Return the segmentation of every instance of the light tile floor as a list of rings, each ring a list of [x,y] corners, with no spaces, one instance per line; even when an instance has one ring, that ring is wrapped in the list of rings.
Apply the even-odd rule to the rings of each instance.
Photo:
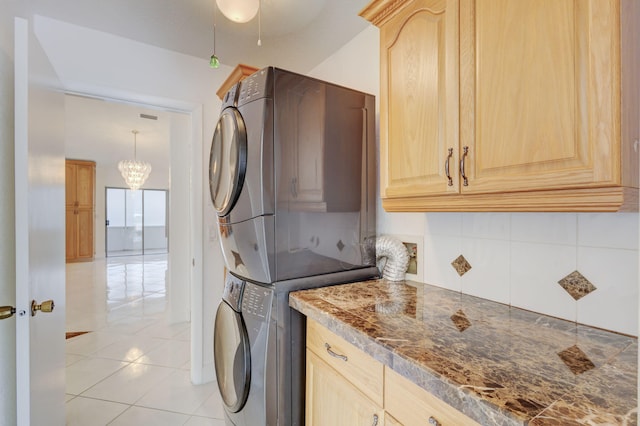
[[[89,426],[94,425],[179,425],[198,426],[203,425],[224,426],[222,404],[216,383],[194,386],[190,381],[190,323],[168,324],[165,317],[165,277],[167,266],[167,255],[147,255],[143,256],[113,257],[92,262],[67,264],[66,327],[68,332],[91,331],[66,341],[66,407],[67,425]]]

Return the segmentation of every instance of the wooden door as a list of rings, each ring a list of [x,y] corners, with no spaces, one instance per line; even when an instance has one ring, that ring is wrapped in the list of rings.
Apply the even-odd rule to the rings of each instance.
[[[311,351],[307,350],[306,373],[306,407],[305,422],[306,426],[342,426],[384,424],[384,411],[369,399],[335,370],[317,356]]]
[[[79,208],[76,215],[77,220],[76,224],[77,234],[77,251],[76,256],[77,260],[90,260],[93,258],[94,250],[93,238],[94,220],[93,221],[94,214],[93,209]]]
[[[94,205],[94,187],[95,163],[83,161],[76,164],[76,199],[78,207],[85,208],[89,208],[93,209]]]
[[[381,102],[380,106],[381,182],[382,199],[459,192],[457,181],[458,121],[458,0],[419,0],[410,3],[388,21],[381,25]],[[450,183],[446,171],[447,160],[449,164]]]
[[[72,261],[78,257],[78,233],[77,218],[76,209],[73,207],[69,208],[66,208],[65,223],[66,261]]]
[[[65,167],[66,241],[66,262],[92,260],[94,251],[94,197],[95,175],[95,162],[80,160],[66,160]]]
[[[616,184],[620,182],[619,111],[619,87],[616,75],[619,71],[619,53],[616,34],[619,11],[614,0],[461,0],[461,112],[460,147],[470,147],[465,163],[470,185],[462,187],[463,193],[505,192]]]
[[[76,188],[77,176],[77,166],[74,162],[67,160],[65,163],[65,206],[69,208],[70,207],[75,207],[75,203],[77,199],[77,192]]]

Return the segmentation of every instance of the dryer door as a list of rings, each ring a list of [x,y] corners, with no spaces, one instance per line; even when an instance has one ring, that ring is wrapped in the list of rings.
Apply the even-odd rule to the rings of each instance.
[[[223,110],[220,116],[214,132],[210,154],[209,171],[209,182],[211,197],[219,216],[226,216],[234,206],[241,192],[246,172],[247,156],[247,134],[244,120],[236,108],[228,107]]]
[[[223,400],[228,409],[233,412],[241,411],[246,402],[249,392],[251,373],[249,340],[245,324],[240,313],[235,311],[223,300],[219,305],[216,315],[214,334],[214,360],[218,386]]]

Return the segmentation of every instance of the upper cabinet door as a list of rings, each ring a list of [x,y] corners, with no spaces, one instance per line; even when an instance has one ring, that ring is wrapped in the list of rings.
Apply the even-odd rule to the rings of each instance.
[[[381,28],[380,165],[382,206],[388,211],[599,211],[638,210],[638,153],[640,102],[640,2],[634,0],[373,0],[360,14]]]
[[[418,0],[410,3],[387,21],[381,24],[381,96],[380,101],[381,189],[383,198],[392,198],[452,192],[458,192],[457,173],[453,156],[449,157],[449,149],[458,153],[458,12],[457,1]],[[447,161],[452,184],[448,186]]]
[[[619,104],[619,48],[616,35],[619,12],[616,1],[600,0],[461,0],[461,112],[460,145],[470,147],[464,163],[469,186],[462,186],[463,193],[482,193],[597,186],[620,184]]]

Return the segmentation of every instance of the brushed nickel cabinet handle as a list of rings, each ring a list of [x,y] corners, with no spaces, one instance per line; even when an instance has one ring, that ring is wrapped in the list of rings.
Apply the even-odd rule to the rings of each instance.
[[[450,160],[453,154],[453,148],[448,148],[448,155],[445,162],[445,173],[448,180],[448,186],[453,186],[453,182],[450,174],[450,170],[449,166]]]
[[[333,357],[336,358],[340,359],[346,362],[348,360],[347,356],[339,354],[333,351],[328,343],[325,343],[324,347],[325,346],[327,353]]]
[[[375,414],[373,416],[373,421],[372,426],[377,426],[378,424],[378,416],[379,415]]]
[[[463,149],[463,153],[462,157],[460,161],[460,170],[461,176],[463,179],[463,186],[468,186],[468,179],[465,173],[465,160],[467,155],[468,155],[469,148],[470,147],[466,146]]]
[[[441,426],[441,423],[436,420],[433,416],[430,416],[428,420],[428,423],[433,426]]]

